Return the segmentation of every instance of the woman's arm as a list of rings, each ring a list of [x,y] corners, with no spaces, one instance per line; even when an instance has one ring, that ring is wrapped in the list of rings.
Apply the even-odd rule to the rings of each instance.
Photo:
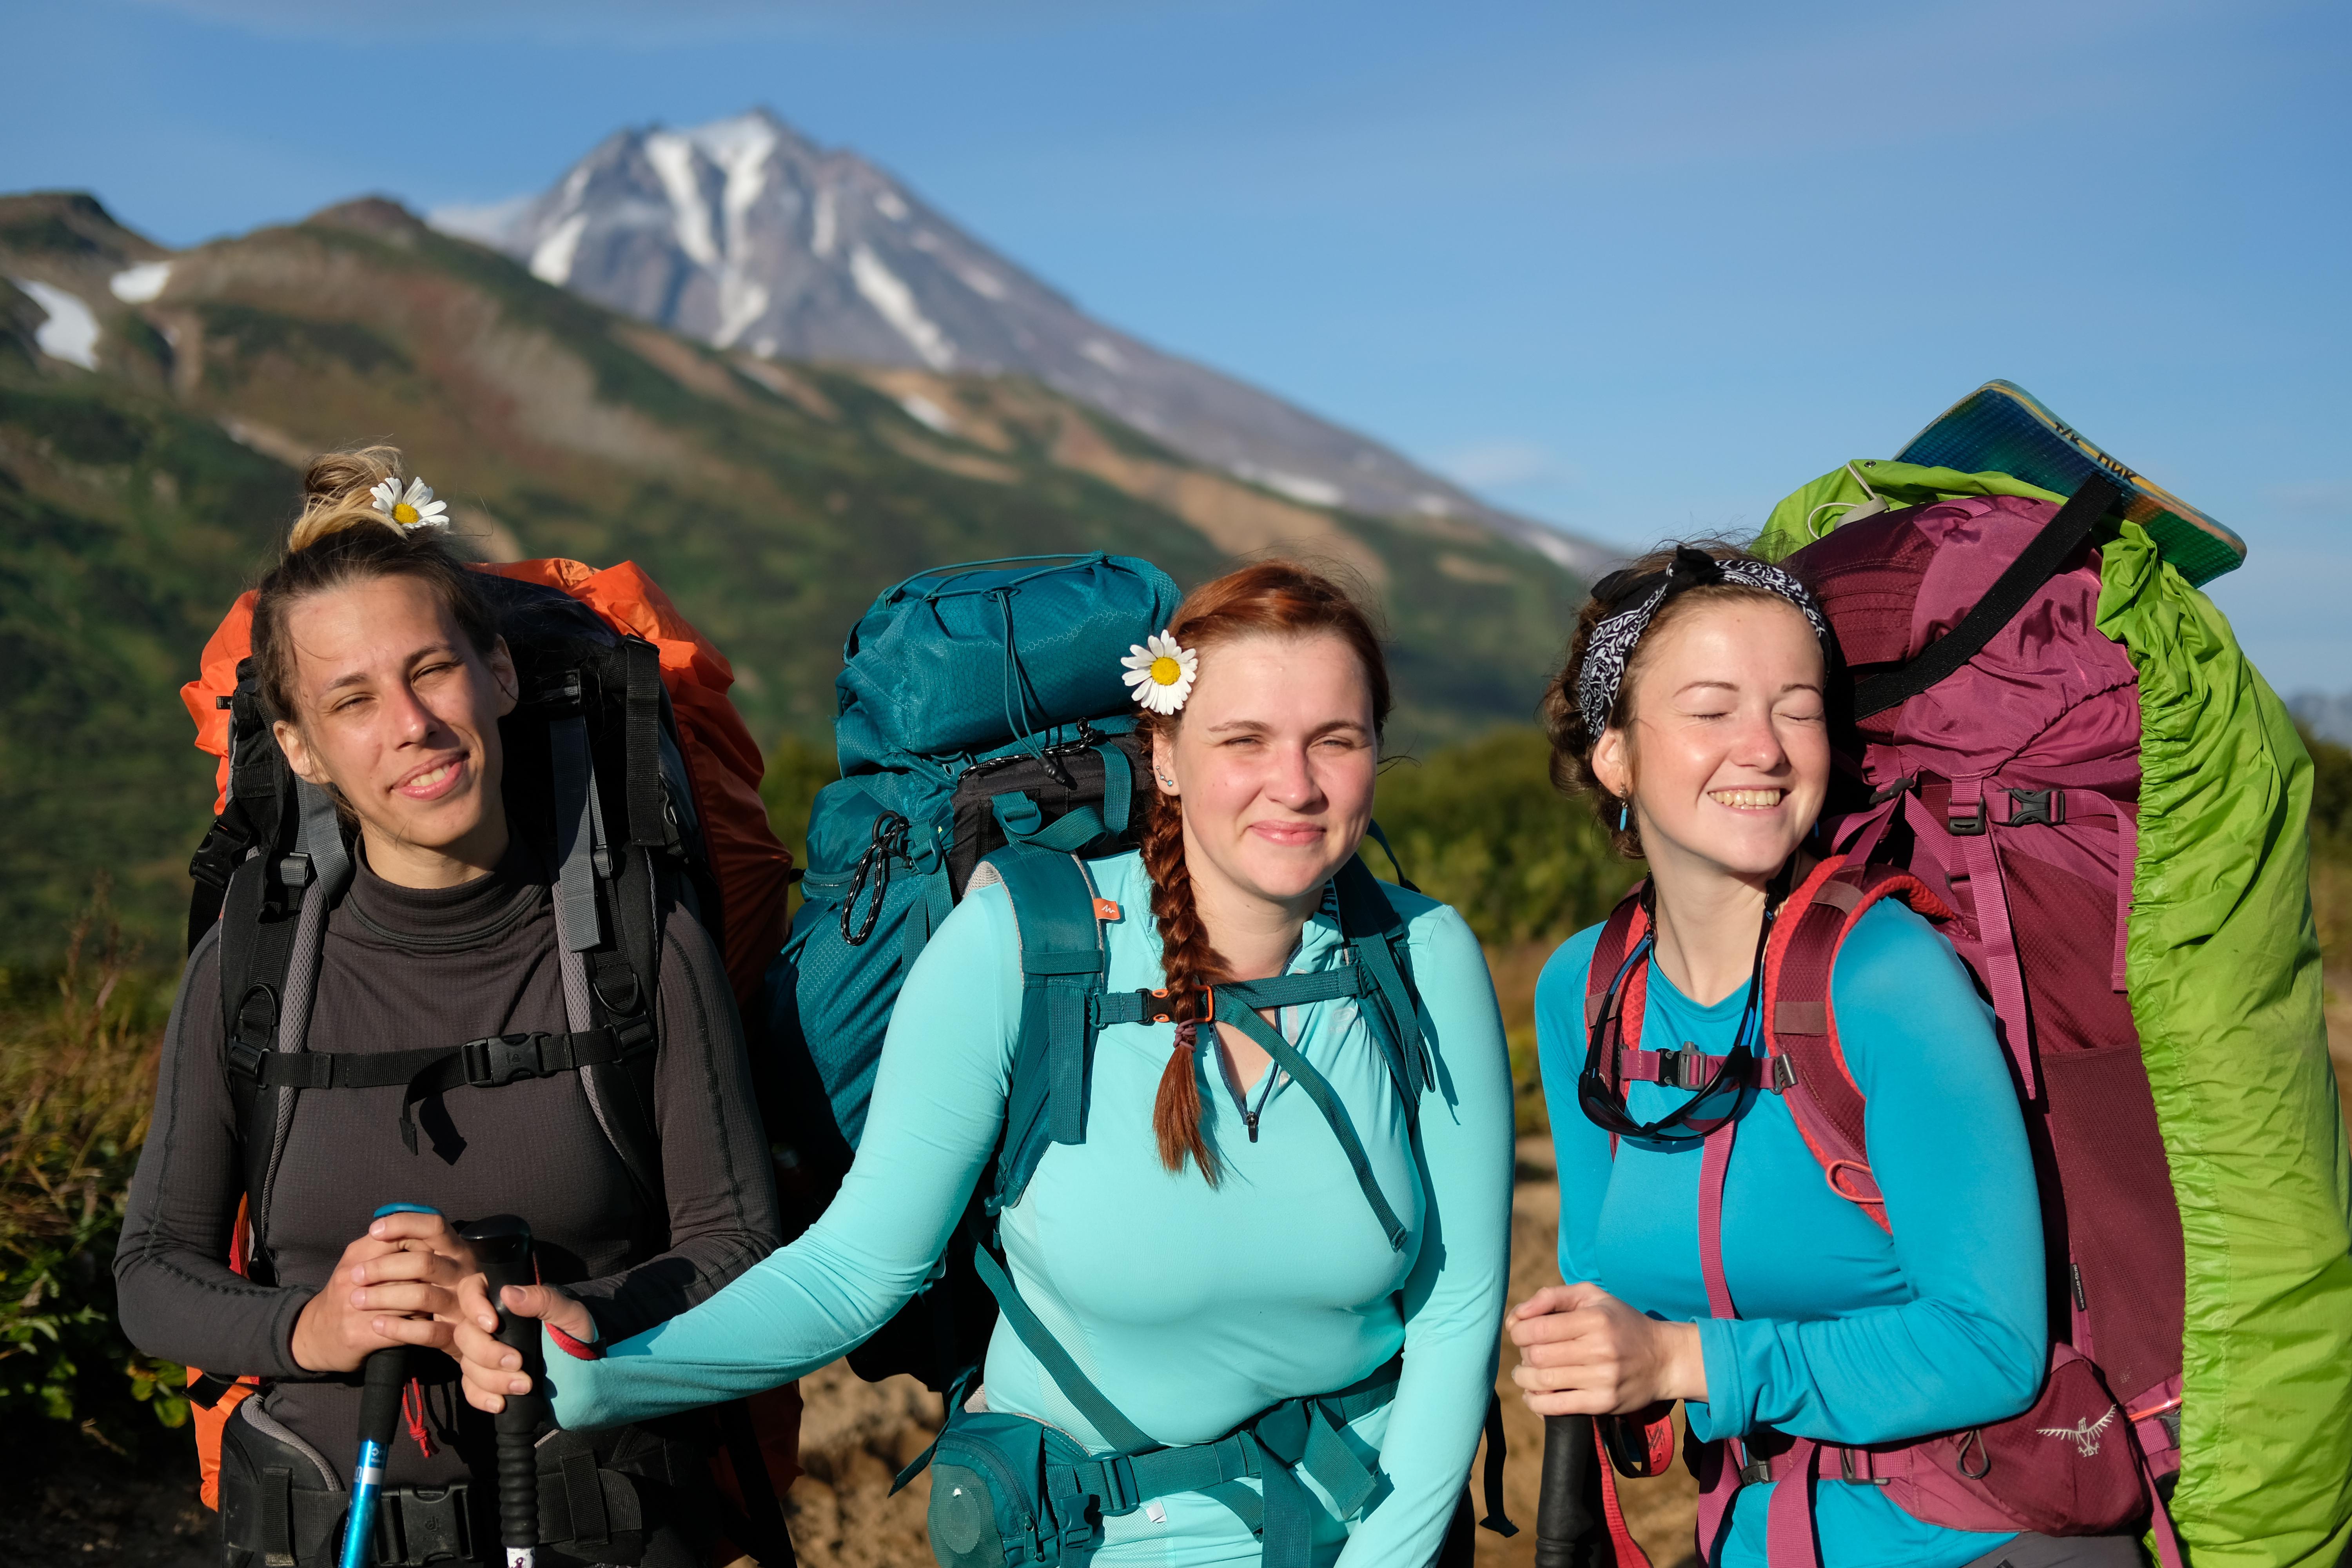
[[[550,1349],[550,1387],[558,1417],[565,1426],[606,1426],[770,1388],[826,1364],[863,1342],[915,1293],[947,1244],[1001,1131],[1021,1002],[1012,906],[1001,889],[990,887],[967,898],[941,925],[908,977],[893,1015],[861,1146],[840,1193],[816,1225],[698,1306],[609,1348],[602,1360],[581,1362]]]
[[[163,1040],[151,1129],[132,1181],[115,1262],[120,1317],[126,1337],[148,1353],[231,1377],[250,1374],[289,1379],[310,1375],[295,1360],[290,1341],[311,1289],[263,1285],[234,1272],[226,1264],[245,1183],[236,1110],[223,1069],[217,925],[195,948],[185,969]]]
[[[1402,1378],[1389,1416],[1380,1465],[1393,1489],[1353,1532],[1339,1561],[1342,1568],[1426,1563],[1434,1557],[1460,1497],[1493,1390],[1500,1316],[1507,1283],[1514,1124],[1508,1056],[1490,978],[1475,939],[1456,911],[1441,906],[1413,921],[1412,957],[1439,1086],[1420,1106],[1418,1134],[1427,1202],[1419,1256],[1404,1288],[1405,1338]]]
[[[667,1215],[669,1247],[615,1274],[572,1284],[567,1290],[589,1308],[599,1340],[625,1340],[703,1301],[776,1248],[782,1240],[772,1167],[752,1091],[739,1019],[715,947],[701,928],[681,910],[672,913],[666,937],[658,991],[662,1044],[653,1088]]]
[[[1840,1043],[1867,1100],[1865,1126],[1873,1171],[1884,1196],[1898,1262],[1914,1298],[1905,1304],[1812,1321],[1710,1321],[1700,1325],[1709,1402],[1687,1407],[1693,1429],[1703,1438],[1727,1437],[1765,1424],[1804,1436],[1851,1443],[1895,1440],[2007,1418],[2031,1404],[2046,1368],[2043,1244],[2035,1181],[2020,1111],[1989,1015],[1955,952],[1916,916],[1893,904],[1872,909],[1850,934],[1832,982]]]

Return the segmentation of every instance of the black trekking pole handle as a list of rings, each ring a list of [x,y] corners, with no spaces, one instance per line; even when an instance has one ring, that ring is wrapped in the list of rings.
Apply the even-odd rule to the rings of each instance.
[[[1583,1568],[1610,1562],[1614,1554],[1599,1551],[1591,1538],[1597,1523],[1587,1500],[1596,1458],[1594,1420],[1587,1415],[1547,1416],[1534,1553],[1535,1568]]]
[[[522,1373],[532,1381],[530,1394],[507,1396],[495,1418],[499,1519],[506,1568],[535,1568],[539,1518],[536,1437],[549,1413],[543,1387],[544,1369],[539,1321],[506,1311],[501,1300],[505,1286],[529,1286],[537,1282],[529,1226],[518,1217],[503,1215],[466,1226],[458,1235],[471,1246],[484,1275],[490,1304],[500,1320],[496,1340],[519,1352]]]

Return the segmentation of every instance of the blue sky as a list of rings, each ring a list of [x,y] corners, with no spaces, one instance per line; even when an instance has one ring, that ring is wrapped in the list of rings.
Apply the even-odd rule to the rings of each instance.
[[[78,0],[71,5],[0,0],[13,79],[0,107],[0,188],[88,187],[132,225],[174,245],[284,218],[370,190],[426,207],[536,190],[620,124],[691,124],[765,102],[819,142],[853,145],[1102,317],[1381,437],[1520,510],[1622,544],[1757,525],[1780,493],[1851,457],[1885,456],[1960,393],[1996,374],[2022,383],[2108,448],[2241,531],[2252,557],[2213,592],[2280,689],[2352,689],[2352,12],[2312,0],[2000,0],[1651,5],[1470,0]]]

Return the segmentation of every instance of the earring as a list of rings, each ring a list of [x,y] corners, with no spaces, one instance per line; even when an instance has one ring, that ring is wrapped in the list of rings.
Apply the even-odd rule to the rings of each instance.
[[[1630,812],[1630,797],[1621,800],[1618,827],[1618,831],[1622,832],[1627,830]]]
[[[1160,783],[1164,786],[1172,790],[1175,786],[1175,781],[1168,775],[1162,773],[1158,775]]]

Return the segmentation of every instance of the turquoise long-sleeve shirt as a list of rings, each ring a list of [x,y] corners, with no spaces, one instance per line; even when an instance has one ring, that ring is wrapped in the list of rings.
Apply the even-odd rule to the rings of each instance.
[[[1552,1117],[1561,1189],[1560,1265],[1565,1280],[1590,1280],[1652,1316],[1699,1323],[1709,1399],[1685,1406],[1695,1434],[1717,1440],[1768,1426],[1796,1436],[1854,1444],[1893,1440],[2004,1419],[2029,1406],[2046,1363],[2043,1243],[2034,1179],[2021,1115],[1987,1008],[1954,952],[1921,918],[1892,900],[1867,910],[1842,950],[1831,984],[1841,1047],[1865,1098],[1867,1145],[1893,1235],[1831,1190],[1780,1097],[1745,1095],[1725,1186],[1722,1248],[1727,1280],[1740,1319],[1711,1319],[1696,1240],[1700,1148],[1621,1139],[1612,1161],[1609,1136],[1578,1112],[1575,1087],[1587,1051],[1583,997],[1598,926],[1571,938],[1546,965],[1537,993],[1539,1058]],[[1823,1478],[1816,1487],[1816,1519],[1824,1568],[1959,1568],[2009,1538],[1927,1525],[1897,1509],[1879,1488]],[[1746,1000],[1746,987],[1706,1008],[1682,995],[1652,960],[1642,1037],[1645,1047],[1688,1042],[1715,1056],[1729,1052]],[[1717,1563],[1723,1568],[1763,1565],[1770,1485],[1741,1489]],[[1636,1082],[1627,1096],[1633,1115],[1654,1121],[1687,1097],[1684,1090]]]
[[[1492,1384],[1507,1277],[1512,1155],[1511,1084],[1497,1009],[1479,945],[1454,910],[1412,893],[1384,889],[1402,917],[1439,1087],[1420,1105],[1417,1141],[1369,1024],[1347,998],[1283,1009],[1280,1026],[1339,1094],[1408,1239],[1391,1249],[1329,1127],[1304,1090],[1277,1080],[1253,1142],[1212,1053],[1200,1052],[1204,1125],[1223,1163],[1219,1185],[1160,1163],[1150,1117],[1173,1026],[1108,1026],[1098,1035],[1085,1142],[1052,1146],[1002,1226],[1011,1273],[1024,1299],[1108,1398],[1159,1443],[1211,1441],[1283,1399],[1343,1388],[1403,1353],[1394,1402],[1354,1423],[1352,1434],[1379,1453],[1384,1481],[1356,1517],[1317,1521],[1316,1562],[1354,1568],[1415,1568],[1433,1560],[1466,1479]],[[704,1303],[586,1362],[549,1356],[555,1413],[565,1426],[604,1426],[765,1389],[828,1363],[859,1343],[912,1296],[940,1256],[1001,1133],[1022,1003],[1015,916],[1002,886],[973,891],[941,925],[908,974],[890,1025],[861,1146],[840,1193],[816,1226]],[[1099,1568],[1257,1563],[1259,1547],[1227,1508],[1196,1493],[1108,1520]],[[1133,854],[1088,863],[1099,894],[1123,911],[1106,930],[1111,991],[1163,983],[1148,876]],[[1001,1321],[983,1369],[986,1407],[1039,1418],[1102,1453],[1110,1447]],[[1332,900],[1304,928],[1290,973],[1334,968],[1346,953]]]

